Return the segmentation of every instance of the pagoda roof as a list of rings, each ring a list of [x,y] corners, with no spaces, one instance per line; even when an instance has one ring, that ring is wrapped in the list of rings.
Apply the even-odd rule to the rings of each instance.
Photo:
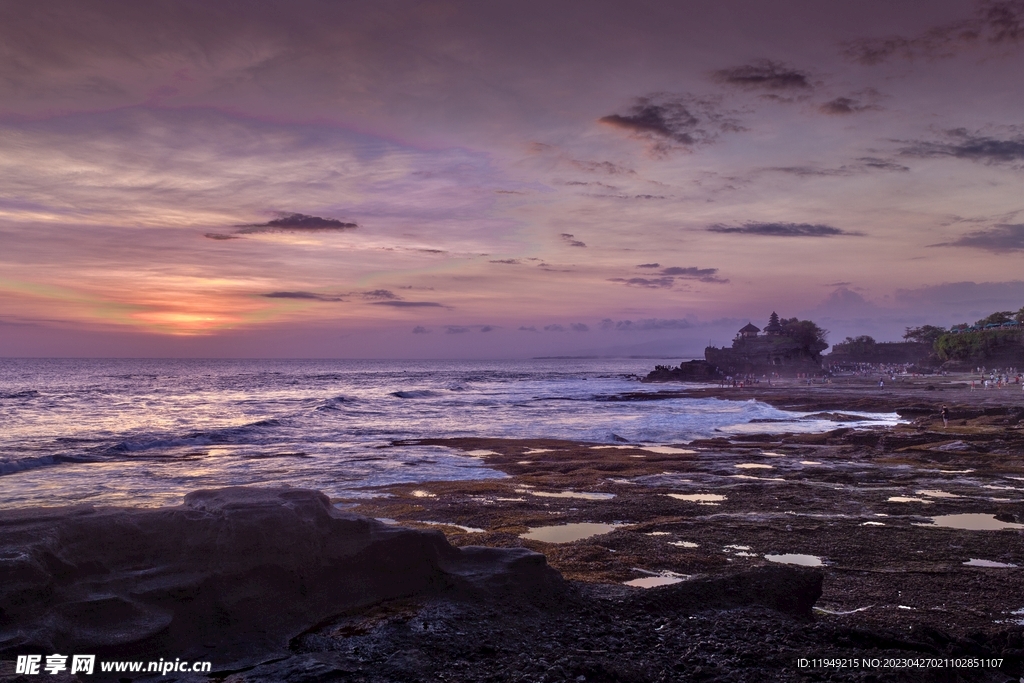
[[[740,332],[753,332],[755,333],[760,332],[760,328],[757,327],[751,323],[749,323],[738,331]]]

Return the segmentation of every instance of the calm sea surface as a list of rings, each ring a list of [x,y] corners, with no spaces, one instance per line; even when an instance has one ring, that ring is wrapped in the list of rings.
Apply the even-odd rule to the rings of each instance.
[[[0,359],[0,507],[83,503],[149,506],[177,503],[186,492],[200,488],[248,484],[286,484],[319,489],[332,496],[353,498],[374,495],[372,487],[393,483],[502,477],[482,460],[445,447],[409,446],[381,449],[396,440],[430,437],[548,437],[610,443],[677,444],[723,431],[748,431],[752,420],[784,420],[756,425],[757,431],[823,431],[837,426],[756,402],[685,399],[650,401],[613,400],[625,392],[657,392],[666,386],[640,384],[635,377],[650,371],[657,360],[402,361],[288,360],[139,360]],[[896,415],[870,415],[879,423],[895,423]]]

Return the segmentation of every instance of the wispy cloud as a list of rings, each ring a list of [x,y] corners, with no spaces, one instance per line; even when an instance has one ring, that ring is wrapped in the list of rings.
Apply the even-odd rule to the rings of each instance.
[[[843,230],[826,224],[791,223],[786,222],[752,222],[739,226],[732,226],[721,224],[711,225],[705,230],[716,233],[783,237],[822,237],[845,236],[858,236],[862,233]]]
[[[689,329],[697,326],[693,321],[685,319],[660,319],[656,318],[644,319],[634,321],[630,319],[615,321],[608,318],[601,320],[600,327],[605,330],[631,331],[674,330]]]
[[[1024,224],[1001,224],[985,230],[981,230],[968,233],[953,241],[935,244],[929,246],[963,247],[971,247],[999,253],[1024,250]]]
[[[744,130],[733,112],[723,109],[720,99],[711,97],[699,97],[687,94],[676,95],[662,93],[636,99],[634,105],[624,114],[613,114],[599,118],[600,122],[626,131],[639,138],[653,143],[655,151],[664,152],[676,146],[687,148],[713,143],[723,132],[735,132]]]
[[[914,157],[949,157],[996,164],[1007,163],[1024,160],[1024,135],[1003,139],[970,132],[963,128],[946,131],[946,139],[939,141],[912,141],[899,150],[902,155]]]
[[[674,283],[674,278],[670,277],[652,278],[645,278],[636,277],[632,278],[610,278],[609,281],[620,283],[630,286],[649,288],[671,288]]]
[[[267,298],[306,300],[328,302],[339,302],[346,300],[336,295],[327,295],[304,291],[277,291],[260,295]]]
[[[974,16],[929,28],[914,36],[893,35],[879,38],[865,38],[842,43],[842,54],[848,59],[862,64],[871,65],[882,63],[894,57],[935,59],[952,57],[964,49],[984,43],[996,45],[1017,43],[1024,39],[1024,3],[1019,0],[984,0],[978,4]]]
[[[442,304],[434,302],[422,301],[385,300],[387,301],[373,301],[369,305],[396,307],[394,308],[411,308],[434,307],[447,307]]]
[[[573,234],[567,233],[563,233],[559,236],[570,246],[575,247],[579,247],[583,248],[587,246],[583,241],[577,240]]]
[[[808,73],[768,59],[760,59],[745,65],[727,68],[715,71],[712,75],[715,80],[724,84],[745,88],[779,91],[808,90],[813,88]]]
[[[432,331],[428,328],[420,325],[413,327],[412,332],[414,334],[427,334]]]

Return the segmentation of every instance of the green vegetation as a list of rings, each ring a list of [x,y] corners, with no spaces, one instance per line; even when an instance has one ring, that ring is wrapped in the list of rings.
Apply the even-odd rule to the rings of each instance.
[[[782,335],[792,339],[811,352],[816,353],[828,348],[827,337],[828,331],[817,326],[814,322],[807,320],[800,320],[795,317],[778,321],[782,328]]]
[[[930,325],[924,325],[922,326],[913,328],[907,327],[906,332],[903,336],[903,340],[917,342],[934,344],[941,336],[947,334],[947,330],[941,327]]]

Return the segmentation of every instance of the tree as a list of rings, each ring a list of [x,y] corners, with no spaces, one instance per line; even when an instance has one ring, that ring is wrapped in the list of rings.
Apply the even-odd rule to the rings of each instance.
[[[796,317],[779,321],[782,327],[782,334],[792,338],[813,353],[821,351],[828,348],[827,337],[828,332],[809,320],[800,320]]]
[[[983,327],[989,324],[1000,324],[1012,321],[1015,314],[1010,311],[1000,311],[991,314],[985,318],[980,320],[974,324],[978,327]]]
[[[903,340],[933,344],[940,337],[947,333],[945,329],[941,327],[930,325],[924,325],[916,328],[907,327],[906,332],[903,336]]]

